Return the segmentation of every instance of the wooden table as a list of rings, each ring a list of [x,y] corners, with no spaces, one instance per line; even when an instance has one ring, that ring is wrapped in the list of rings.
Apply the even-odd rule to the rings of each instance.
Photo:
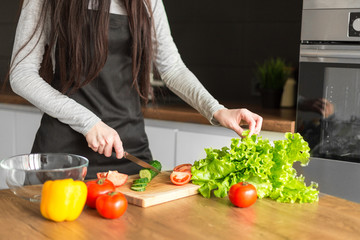
[[[308,204],[294,204],[278,203],[269,199],[260,199],[253,206],[244,209],[233,207],[227,198],[214,198],[206,199],[199,195],[193,196],[146,208],[129,205],[127,211],[121,218],[113,220],[104,219],[94,210],[86,207],[78,219],[72,222],[56,223],[45,219],[41,216],[38,203],[32,203],[17,197],[8,190],[1,190],[0,195],[0,239],[135,239],[168,239],[172,240],[181,239],[220,239],[224,240],[233,239],[354,239],[360,239],[360,204],[348,201],[327,195],[321,195],[318,203]]]

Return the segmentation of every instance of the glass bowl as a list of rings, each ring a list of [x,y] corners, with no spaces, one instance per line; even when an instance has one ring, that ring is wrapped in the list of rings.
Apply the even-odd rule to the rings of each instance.
[[[42,154],[29,154],[19,155],[4,159],[0,163],[1,168],[4,169],[6,176],[6,183],[10,190],[16,195],[32,202],[40,202],[42,186],[47,180],[53,180],[71,178],[74,180],[84,180],[87,172],[87,167],[89,162],[87,158],[77,155],[61,153],[44,153]]]

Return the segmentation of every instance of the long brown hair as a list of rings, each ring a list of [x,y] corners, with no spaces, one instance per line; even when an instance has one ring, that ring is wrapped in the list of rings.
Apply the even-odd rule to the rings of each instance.
[[[35,30],[44,25],[46,21],[50,21],[51,26],[49,36],[49,40],[43,58],[40,74],[49,84],[53,78],[52,71],[51,53],[57,47],[59,66],[60,70],[61,92],[66,93],[73,92],[92,81],[96,78],[106,62],[108,50],[108,33],[110,4],[111,0],[104,0],[94,1],[96,11],[88,11],[88,7],[91,0],[44,0],[39,22]],[[153,53],[152,35],[153,25],[151,6],[150,0],[123,0],[124,5],[128,13],[129,25],[132,36],[132,55],[133,61],[132,65],[133,85],[141,98],[147,102],[150,94],[150,77]],[[50,16],[50,20],[46,18]],[[23,45],[20,52],[24,47]]]

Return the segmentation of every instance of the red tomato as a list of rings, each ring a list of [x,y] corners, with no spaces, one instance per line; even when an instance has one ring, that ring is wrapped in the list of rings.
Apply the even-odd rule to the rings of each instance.
[[[96,199],[101,195],[105,194],[109,192],[115,191],[115,187],[113,183],[110,181],[104,178],[100,178],[102,179],[94,180],[86,182],[87,187],[88,191],[86,203],[86,205],[92,208],[95,208],[96,206]]]
[[[257,192],[255,187],[251,184],[245,182],[241,182],[231,186],[229,192],[229,198],[232,203],[233,204],[238,207],[242,207],[243,208],[248,207],[255,203],[257,199]]]
[[[180,172],[186,172],[186,171],[191,173],[191,170],[192,164],[183,164],[176,166],[173,170],[173,171]]]
[[[111,192],[104,195],[99,196],[96,201],[96,208],[99,214],[105,218],[113,219],[118,218],[124,214],[127,208],[128,204],[126,197],[123,194],[119,192]]]
[[[102,178],[106,178],[107,179],[113,183],[115,187],[118,187],[123,185],[126,183],[128,176],[127,174],[120,173],[117,171],[109,171],[107,172],[99,172],[97,173],[97,177],[98,179]]]
[[[178,185],[183,185],[189,183],[189,182],[191,179],[191,173],[186,171],[183,172],[173,171],[170,176],[170,179],[173,184]]]

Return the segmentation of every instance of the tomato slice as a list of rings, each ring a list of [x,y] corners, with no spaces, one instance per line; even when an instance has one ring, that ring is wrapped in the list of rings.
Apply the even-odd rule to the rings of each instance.
[[[191,173],[186,171],[182,172],[177,171],[173,171],[170,176],[170,179],[173,184],[181,186],[182,185],[184,185],[190,182],[191,178]]]
[[[173,171],[182,172],[190,172],[191,174],[191,170],[192,164],[183,164],[176,166],[173,170]]]
[[[128,176],[127,174],[120,173],[117,171],[108,171],[107,175],[107,179],[113,182],[114,186],[117,187],[124,185],[126,183]]]
[[[97,173],[97,177],[98,179],[102,178],[106,178],[107,179],[113,183],[115,187],[118,187],[123,185],[126,183],[128,176],[127,174],[120,173],[117,171],[109,171],[107,172],[99,172]]]

